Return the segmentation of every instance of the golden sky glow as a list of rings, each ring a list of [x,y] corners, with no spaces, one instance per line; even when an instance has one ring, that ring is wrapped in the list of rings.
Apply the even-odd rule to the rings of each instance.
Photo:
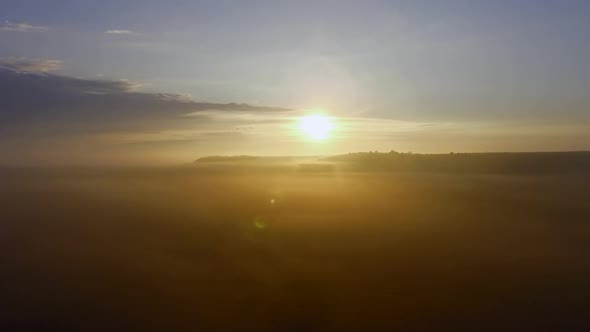
[[[443,0],[430,7],[413,1],[355,1],[336,7],[329,1],[311,6],[301,1],[183,1],[182,7],[151,1],[149,5],[120,6],[121,1],[103,0],[100,6],[62,6],[56,12],[48,2],[34,0],[30,6],[19,1],[3,6],[0,33],[0,165],[83,164],[137,164],[182,163],[209,155],[329,155],[359,151],[412,151],[416,153],[515,151],[565,151],[590,149],[590,65],[590,43],[585,42],[590,28],[590,1],[524,1],[519,5]],[[230,28],[226,22],[248,22],[237,29]]]

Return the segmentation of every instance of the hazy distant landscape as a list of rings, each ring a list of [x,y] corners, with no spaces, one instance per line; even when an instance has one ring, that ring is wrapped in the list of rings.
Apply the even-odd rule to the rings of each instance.
[[[507,153],[466,153],[432,154],[400,153],[393,150],[389,152],[361,152],[325,157],[312,156],[306,157],[267,157],[243,155],[239,156],[212,156],[200,158],[194,162],[197,167],[215,166],[236,169],[247,167],[278,167],[282,166],[287,168],[295,166],[297,170],[338,171],[427,172],[458,173],[510,173],[531,174],[544,173],[548,174],[569,173],[585,173],[590,172],[590,152],[581,151],[571,152],[529,152]]]
[[[0,332],[220,332],[505,332],[590,332],[590,0],[433,1],[407,0],[76,0],[0,0]]]
[[[365,153],[313,160],[249,158],[206,159],[186,167],[127,169],[72,168],[68,169],[3,169],[0,173],[1,266],[2,271],[0,323],[3,330],[99,331],[162,330],[214,331],[390,330],[417,331],[464,330],[583,331],[587,323],[590,263],[587,249],[590,238],[588,195],[589,169],[567,167],[573,158],[577,166],[588,161],[588,153],[507,155],[503,154],[426,156]],[[489,172],[447,171],[445,161],[457,160],[452,167],[471,168],[479,157],[499,166],[526,156],[532,158],[526,165],[544,172]],[[408,157],[418,169],[405,166],[398,171],[383,172],[384,165]],[[305,168],[309,164],[334,165],[328,168]],[[538,157],[554,169],[536,163]]]

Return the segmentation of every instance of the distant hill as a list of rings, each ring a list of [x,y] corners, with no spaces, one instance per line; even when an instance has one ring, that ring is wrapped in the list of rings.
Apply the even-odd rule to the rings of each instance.
[[[324,156],[280,156],[274,157],[241,155],[239,156],[208,156],[197,159],[194,164],[201,170],[214,171],[245,171],[250,172],[254,171],[273,172],[280,172],[291,171],[309,173],[330,173],[335,171],[334,163],[321,161]]]
[[[402,153],[392,151],[388,153],[368,152],[352,153],[325,158],[321,160],[341,164],[344,168],[352,170],[424,171],[467,172],[500,173],[511,173],[584,172],[590,172],[590,152],[533,152],[511,153],[461,153],[439,154],[424,154]]]
[[[507,153],[465,153],[431,154],[401,153],[393,151],[387,153],[375,152],[359,152],[327,157],[308,156],[299,157],[293,156],[271,157],[242,155],[238,156],[208,156],[196,160],[195,164],[204,166],[234,168],[247,167],[251,169],[266,167],[295,167],[300,171],[386,171],[468,173],[515,173],[524,174],[578,172],[590,172],[590,152],[529,152]]]
[[[276,157],[250,156],[251,155],[241,155],[237,156],[208,156],[197,159],[194,163],[205,163],[212,162],[217,163],[221,162],[228,163],[257,162],[288,162],[293,161],[297,157],[288,157],[284,156]]]

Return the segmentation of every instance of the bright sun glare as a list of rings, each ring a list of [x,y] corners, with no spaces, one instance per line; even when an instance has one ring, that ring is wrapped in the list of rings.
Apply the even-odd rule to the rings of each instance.
[[[299,128],[304,135],[313,140],[318,141],[324,140],[328,137],[330,132],[334,126],[330,118],[322,115],[314,114],[315,115],[304,116],[299,119]]]

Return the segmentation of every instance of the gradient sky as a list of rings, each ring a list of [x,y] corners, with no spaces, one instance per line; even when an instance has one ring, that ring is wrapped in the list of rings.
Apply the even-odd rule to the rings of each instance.
[[[207,154],[256,154],[275,155],[328,154],[371,150],[429,152],[590,150],[590,1],[546,0],[328,1],[168,1],[0,0],[0,164],[170,163],[187,162]],[[332,137],[321,143],[310,143],[292,129],[297,117],[317,108],[335,118],[336,128]]]

